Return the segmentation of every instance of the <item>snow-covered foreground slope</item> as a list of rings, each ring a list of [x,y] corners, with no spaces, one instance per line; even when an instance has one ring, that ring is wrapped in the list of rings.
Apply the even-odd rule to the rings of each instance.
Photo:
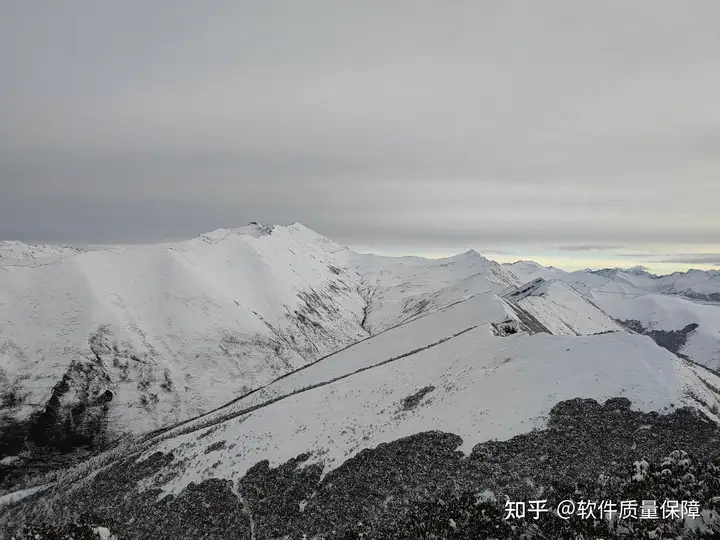
[[[192,427],[218,421],[242,411],[329,381],[344,377],[399,357],[434,347],[452,338],[457,334],[482,326],[495,334],[522,331],[539,331],[535,327],[528,328],[512,304],[492,293],[481,293],[466,300],[457,302],[429,314],[391,328],[285,376],[241,399],[225,406],[192,422],[174,428],[169,434],[180,432]]]
[[[686,404],[701,409],[718,420],[709,409],[720,405],[720,378],[705,370],[689,364],[657,346],[647,337],[621,333],[572,337],[519,333],[501,337],[494,332],[492,322],[498,323],[511,313],[495,295],[484,295],[417,320],[341,352],[296,374],[271,385],[263,393],[240,400],[222,414],[217,413],[158,436],[146,454],[172,452],[175,460],[149,484],[175,494],[191,483],[211,478],[240,479],[255,463],[267,459],[272,467],[310,451],[310,462],[322,462],[326,473],[362,450],[409,435],[435,429],[457,434],[465,441],[461,449],[467,451],[479,442],[495,438],[504,439],[544,426],[549,410],[559,401],[580,396],[603,400],[617,396],[626,397],[641,411],[661,411]],[[405,344],[390,351],[384,342]],[[424,336],[431,327],[435,335]],[[477,315],[468,321],[469,311]]]

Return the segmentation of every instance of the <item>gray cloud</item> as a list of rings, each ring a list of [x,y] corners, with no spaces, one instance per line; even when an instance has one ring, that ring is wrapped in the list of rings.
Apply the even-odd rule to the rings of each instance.
[[[623,246],[617,245],[604,245],[601,244],[597,245],[572,245],[562,246],[560,249],[567,252],[585,252],[608,251],[612,251],[622,249]]]
[[[702,264],[711,264],[715,266],[720,266],[720,253],[715,254],[702,254],[694,255],[674,256],[661,259],[653,262],[672,263]]]
[[[580,253],[633,243],[716,243],[719,230],[720,114],[715,106],[720,87],[720,35],[716,30],[720,4],[698,1],[691,8],[669,0],[584,3],[562,0],[539,3],[420,2],[214,2],[209,5],[183,0],[167,5],[136,0],[112,4],[70,0],[61,4],[17,3],[0,7],[0,237],[34,241],[127,242],[186,236],[219,227],[233,227],[254,220],[270,223],[301,222],[340,242],[414,249],[449,246],[541,243]]]
[[[637,253],[623,253],[621,254],[616,254],[617,257],[630,258],[636,260],[641,260],[650,263],[673,263],[696,264],[703,264],[720,265],[720,253],[684,253],[680,255],[669,253],[659,254]]]

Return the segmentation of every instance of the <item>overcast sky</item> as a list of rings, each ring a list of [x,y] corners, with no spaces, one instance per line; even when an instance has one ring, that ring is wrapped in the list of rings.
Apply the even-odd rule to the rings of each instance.
[[[0,0],[0,238],[37,242],[142,242],[191,236],[211,229],[241,226],[252,220],[268,223],[300,222],[341,243],[379,252],[439,255],[471,247],[515,259],[522,255],[582,261],[619,260],[630,265],[647,263],[708,268],[720,263],[720,4],[717,0],[407,1],[152,1]]]

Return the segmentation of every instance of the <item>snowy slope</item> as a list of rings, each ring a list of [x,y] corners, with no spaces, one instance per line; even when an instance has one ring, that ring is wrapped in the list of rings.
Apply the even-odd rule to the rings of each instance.
[[[217,230],[183,242],[144,246],[109,247],[85,252],[70,247],[34,246],[8,241],[0,246],[0,394],[4,419],[24,421],[46,409],[41,431],[60,425],[81,405],[83,413],[70,419],[75,432],[143,433],[209,411],[278,377],[355,342],[477,295],[513,293],[508,299],[551,333],[573,335],[617,331],[619,326],[596,307],[597,303],[614,318],[639,320],[652,329],[656,323],[644,303],[626,307],[624,301],[657,289],[670,292],[690,287],[703,291],[712,290],[717,277],[712,273],[686,273],[658,278],[641,271],[606,270],[568,273],[526,261],[502,266],[471,250],[447,259],[431,260],[415,257],[396,258],[355,254],[297,223],[286,227],[266,227],[254,222],[243,228]],[[678,321],[684,325],[697,322],[701,327],[689,337],[684,352],[693,360],[717,366],[717,312],[678,304]],[[548,277],[549,282],[523,295],[516,288],[529,277]]]
[[[599,293],[594,296],[594,302],[618,319],[625,321],[639,321],[647,331],[661,331],[670,332],[683,330],[690,325],[698,325],[696,329],[688,334],[685,344],[678,351],[693,360],[716,370],[720,369],[720,306],[700,304],[681,297],[653,294],[634,296],[612,295]]]
[[[64,412],[81,403],[89,405],[84,418],[73,419],[79,430],[84,423],[108,422],[117,431],[143,432],[203,412],[306,363],[368,335],[360,326],[364,304],[357,292],[357,275],[347,268],[349,252],[299,224],[269,229],[256,224],[237,230],[220,230],[177,244],[102,249],[67,257],[39,266],[2,266],[0,272],[0,387],[4,402],[12,404],[2,412],[21,420],[48,404]]]
[[[277,381],[280,388],[267,390],[268,401],[262,406],[261,398],[249,397],[235,404],[229,414],[202,419],[156,438],[146,450],[145,457],[155,452],[173,452],[172,463],[147,484],[175,494],[191,483],[210,478],[240,479],[258,461],[267,460],[274,467],[304,452],[312,452],[311,462],[322,462],[326,473],[362,450],[409,435],[435,429],[461,435],[466,453],[478,442],[494,438],[503,439],[544,426],[549,409],[559,401],[580,396],[603,400],[616,396],[628,397],[640,411],[661,410],[685,404],[702,409],[720,402],[720,396],[699,378],[717,387],[720,379],[658,347],[648,337],[619,333],[595,336],[571,337],[521,333],[503,337],[495,336],[489,324],[480,324],[468,330],[463,317],[445,318],[440,312],[395,329],[403,334],[407,354],[391,359],[384,355],[367,355],[377,335],[363,344],[365,351],[355,353],[356,345],[307,369],[303,382]],[[424,333],[430,326],[448,338],[428,348]],[[473,322],[496,319],[502,312],[490,307]],[[498,305],[498,299],[487,296],[476,301]],[[347,363],[347,377],[337,377]],[[477,310],[469,300],[463,309]]]
[[[660,339],[666,345],[694,361],[715,369],[720,369],[720,272],[693,270],[662,276],[652,275],[640,268],[591,270],[567,272],[554,268],[548,268],[530,261],[523,261],[502,266],[527,281],[540,278],[561,280],[590,300],[613,318],[622,321],[635,321],[642,326],[634,329]],[[687,325],[698,325],[695,329]]]
[[[362,291],[370,307],[364,327],[372,333],[376,333],[395,325],[415,318],[476,294],[486,292],[499,293],[511,286],[520,285],[520,281],[496,262],[489,260],[472,250],[453,257],[433,260],[416,257],[386,257],[374,255],[356,255],[352,261],[362,278]]]
[[[35,245],[30,245],[16,241],[0,241],[0,266],[15,265],[19,266],[24,265],[35,265],[48,263],[58,259],[82,253],[81,249],[69,246]]]
[[[180,426],[168,433],[175,433],[185,430],[190,426],[215,422],[229,415],[302,390],[321,382],[342,378],[411,352],[432,348],[460,333],[482,326],[492,333],[496,328],[512,327],[514,331],[536,331],[526,327],[511,304],[493,293],[482,293],[386,330],[343,350],[339,351],[275,381],[259,390],[195,421]]]
[[[547,280],[558,278],[564,278],[568,273],[560,269],[553,267],[545,267],[536,262],[532,261],[521,260],[513,263],[506,263],[502,265],[503,268],[515,275],[520,282],[525,283],[540,278]]]
[[[607,332],[625,332],[626,330],[612,318],[566,283],[555,279],[547,282],[540,277],[527,284],[507,293],[505,297],[532,314],[535,318],[549,329],[553,335],[586,335]]]
[[[591,291],[602,291],[608,294],[645,294],[649,292],[648,283],[644,282],[645,288],[638,285],[636,276],[617,269],[607,269],[595,271],[583,270],[569,272],[552,267],[546,267],[530,261],[521,261],[521,262],[503,265],[508,270],[519,276],[524,283],[540,278],[547,280],[559,279],[568,284],[585,296],[589,296]]]
[[[670,275],[659,278],[660,286],[657,291],[669,294],[677,294],[693,298],[705,299],[706,298],[716,301],[720,301],[720,271],[710,271],[690,270],[683,273],[678,272]]]

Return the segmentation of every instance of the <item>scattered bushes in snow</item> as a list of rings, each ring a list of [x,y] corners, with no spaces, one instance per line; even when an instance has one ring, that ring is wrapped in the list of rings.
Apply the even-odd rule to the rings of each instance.
[[[433,385],[429,385],[422,388],[413,394],[402,399],[402,408],[404,411],[408,411],[416,407],[427,394],[435,390],[437,388]]]

